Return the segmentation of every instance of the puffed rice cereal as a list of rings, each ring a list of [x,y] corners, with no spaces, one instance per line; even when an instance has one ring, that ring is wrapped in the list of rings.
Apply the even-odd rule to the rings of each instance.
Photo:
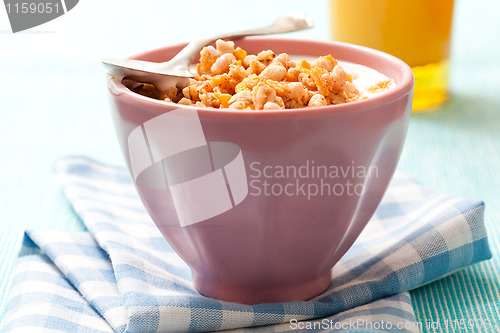
[[[201,49],[199,62],[196,66],[197,73],[188,86],[181,90],[174,87],[166,91],[159,91],[153,86],[149,84],[138,85],[133,91],[146,96],[180,104],[200,107],[221,108],[245,110],[264,110],[287,109],[324,106],[351,102],[366,98],[358,90],[352,80],[352,76],[347,73],[331,55],[321,56],[311,63],[305,60],[294,62],[287,53],[276,54],[270,50],[265,50],[255,55],[249,54],[244,50],[235,46],[233,41],[216,40],[215,46],[208,46]],[[390,82],[383,81],[368,90],[374,92],[380,92],[390,87]]]

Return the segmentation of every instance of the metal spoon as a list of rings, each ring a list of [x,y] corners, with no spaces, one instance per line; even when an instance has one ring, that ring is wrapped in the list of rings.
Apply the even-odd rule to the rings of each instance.
[[[135,80],[139,82],[145,82],[154,84],[159,90],[165,90],[170,87],[175,86],[182,88],[188,85],[190,80],[194,75],[189,69],[190,64],[203,47],[212,43],[219,39],[234,39],[249,36],[283,33],[307,29],[312,27],[313,23],[311,18],[305,14],[300,13],[296,14],[292,14],[276,19],[271,25],[261,28],[225,34],[208,38],[191,41],[188,45],[181,50],[177,55],[167,62],[159,63],[129,59],[109,59],[101,60],[110,74],[119,77],[127,77]]]

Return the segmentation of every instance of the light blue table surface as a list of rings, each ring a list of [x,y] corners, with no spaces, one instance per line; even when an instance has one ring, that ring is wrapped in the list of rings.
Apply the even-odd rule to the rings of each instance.
[[[304,10],[314,18],[316,25],[312,30],[291,34],[287,37],[329,40],[329,19],[327,1],[262,1],[143,1],[108,1],[86,0],[62,17],[25,32],[12,34],[5,10],[0,9],[0,283],[0,321],[5,305],[9,282],[24,229],[83,230],[83,226],[69,206],[56,182],[52,166],[57,157],[71,155],[87,155],[106,162],[123,165],[108,110],[108,99],[100,59],[108,57],[124,57],[141,51],[221,32],[254,27],[270,23],[277,15]],[[450,86],[452,95],[449,102],[433,113],[413,115],[400,167],[419,181],[440,192],[452,195],[484,200],[486,204],[486,223],[494,256],[492,260],[475,265],[412,292],[417,319],[423,323],[423,331],[457,331],[444,325],[447,321],[466,320],[500,325],[500,260],[500,194],[500,81],[500,2],[493,0],[457,0],[455,9]],[[465,324],[454,326],[464,331],[476,332],[482,329]],[[431,327],[440,322],[440,330]]]

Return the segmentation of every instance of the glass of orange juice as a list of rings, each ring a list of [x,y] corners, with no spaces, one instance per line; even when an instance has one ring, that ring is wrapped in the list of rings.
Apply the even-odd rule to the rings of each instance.
[[[415,112],[433,110],[448,99],[448,82],[450,47],[453,0],[330,0],[332,40],[347,42],[371,47],[392,54],[401,59],[411,66],[415,77],[415,82],[413,108]]]

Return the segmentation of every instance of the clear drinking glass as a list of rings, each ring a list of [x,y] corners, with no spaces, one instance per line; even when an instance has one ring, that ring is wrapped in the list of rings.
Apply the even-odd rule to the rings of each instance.
[[[414,72],[415,82],[413,104],[413,111],[417,112],[433,110],[448,99],[448,82],[453,0],[330,0],[332,40],[362,45],[381,50],[394,55],[409,64]]]

